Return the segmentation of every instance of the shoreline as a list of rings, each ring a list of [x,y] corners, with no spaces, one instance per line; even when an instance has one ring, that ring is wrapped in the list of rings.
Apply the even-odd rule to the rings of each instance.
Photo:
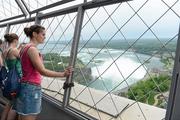
[[[141,81],[144,81],[150,78],[150,75],[151,77],[154,73],[154,75],[158,73],[155,73],[151,71],[153,69],[149,69],[147,73],[145,74],[143,78],[137,81],[135,84],[134,82],[131,86],[130,84],[130,87],[132,86],[136,84],[137,84],[137,82]],[[119,90],[113,92],[113,94],[118,95],[120,95],[128,92],[129,88],[129,87],[124,87],[126,88],[123,88]],[[149,74],[148,75],[148,73],[149,73]]]

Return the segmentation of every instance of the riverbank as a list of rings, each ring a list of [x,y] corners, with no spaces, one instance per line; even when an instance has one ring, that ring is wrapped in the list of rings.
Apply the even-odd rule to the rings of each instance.
[[[153,79],[157,77],[158,79],[158,76],[165,75],[169,75],[169,71],[168,71],[161,69],[151,68],[153,69],[148,69],[148,70],[144,77],[137,82],[133,84],[128,87],[126,87],[124,88],[113,92],[113,94],[120,96],[128,97],[126,95],[130,89],[129,90],[130,86],[132,89],[132,87],[138,85],[136,84],[142,81],[145,81]]]
[[[126,94],[128,92],[129,88],[130,87],[137,84],[138,83],[135,83],[133,84],[128,87],[123,88],[119,90],[113,92],[113,94],[121,96],[125,96],[123,95]],[[149,79],[151,74],[152,74],[154,73],[149,73],[151,71],[147,71],[149,72],[145,74],[145,76],[141,79],[138,81],[143,81]]]

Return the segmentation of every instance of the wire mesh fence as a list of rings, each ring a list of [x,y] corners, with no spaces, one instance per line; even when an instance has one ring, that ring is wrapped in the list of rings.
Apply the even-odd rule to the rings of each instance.
[[[6,28],[1,28],[0,31],[0,37],[1,35],[0,39],[4,40],[2,39],[4,39],[4,35],[6,31]]]
[[[34,24],[33,22],[30,22],[21,24],[13,25],[10,27],[9,33],[16,33],[19,37],[19,43],[28,43],[29,41],[25,34],[24,33],[24,28],[27,27],[28,27]]]
[[[0,13],[0,20],[1,20],[12,17],[19,15],[22,15],[22,13],[20,9],[16,3],[15,0],[12,1],[8,0],[1,0],[0,3],[1,10],[0,11],[1,15]]]
[[[177,0],[142,0],[140,1],[134,1],[112,4],[114,5],[102,6],[85,10],[78,48],[78,51],[74,70],[73,79],[75,85],[71,90],[69,105],[83,113],[90,115],[98,119],[103,120],[161,120],[165,118],[174,61],[177,42],[180,14],[179,10],[180,2]],[[46,41],[38,47],[44,58],[44,63],[46,68],[57,71],[63,71],[69,64],[73,38],[76,26],[77,12],[65,14],[58,16],[52,17],[42,20],[41,23],[46,29]],[[43,86],[43,92],[62,102],[64,94],[63,85],[65,78],[51,78],[43,77],[42,88]],[[15,25],[11,25],[10,32],[17,33],[20,37],[20,42],[28,42],[28,41],[23,32],[23,28],[35,24],[32,22]],[[46,3],[41,1],[34,0],[33,2],[26,1],[30,10],[34,10],[58,1],[46,0]],[[6,28],[0,28],[0,35],[2,39]],[[86,1],[81,1],[82,3]]]
[[[168,4],[164,1],[157,1],[157,2],[145,0],[140,3],[137,1],[123,3],[110,6],[103,6],[98,8],[87,10],[85,12],[78,54],[77,59],[83,60],[84,66],[77,68],[78,73],[74,75],[74,80],[79,84],[74,87],[71,94],[72,101],[71,99],[70,105],[75,107],[81,111],[94,116],[98,119],[142,119],[146,120],[155,119],[163,119],[165,114],[165,110],[167,106],[168,93],[170,86],[172,71],[175,53],[178,29],[178,24],[175,28],[174,23],[169,23],[169,18],[172,18],[178,23],[179,15],[172,8],[178,4],[179,0]],[[156,15],[150,9],[158,8],[159,6],[163,6]],[[157,109],[155,114],[152,105],[164,109]],[[148,113],[144,108],[145,104],[149,104]],[[133,113],[136,111],[138,112],[130,117],[127,113]],[[165,33],[161,33],[165,27],[167,30]],[[173,27],[173,31],[168,28]],[[157,115],[158,111],[161,115]],[[168,38],[166,33],[170,36]],[[123,99],[124,97],[129,99]],[[134,101],[129,101],[130,99]]]
[[[47,35],[46,42],[42,45],[39,48],[44,55],[45,65],[46,68],[57,71],[63,71],[67,66],[68,68],[69,60],[70,52],[69,52],[71,48],[71,44],[73,36],[74,27],[73,26],[76,19],[76,13],[71,13],[73,14],[67,14],[44,20],[42,24],[43,26],[47,26],[47,32],[46,30]],[[63,83],[65,79],[66,78],[60,79],[56,78],[52,79],[54,80],[45,78],[44,77],[45,81],[43,81],[43,82],[45,93],[48,93],[54,97],[59,99],[62,101],[63,96],[64,92],[63,87]]]

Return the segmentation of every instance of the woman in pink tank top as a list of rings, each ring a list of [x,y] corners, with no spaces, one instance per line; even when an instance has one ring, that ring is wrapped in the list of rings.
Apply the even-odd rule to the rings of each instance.
[[[35,120],[38,113],[39,114],[41,110],[41,99],[42,95],[41,90],[41,75],[51,77],[66,77],[72,74],[72,67],[67,68],[64,72],[57,72],[46,69],[43,64],[42,57],[37,48],[38,45],[43,43],[45,39],[45,28],[39,25],[33,25],[28,28],[24,28],[24,33],[25,31],[26,36],[30,38],[30,42],[29,43],[25,45],[25,47],[21,49],[20,55],[22,67],[22,71],[23,75],[21,81],[21,90],[16,102],[16,110],[18,113],[21,120]]]

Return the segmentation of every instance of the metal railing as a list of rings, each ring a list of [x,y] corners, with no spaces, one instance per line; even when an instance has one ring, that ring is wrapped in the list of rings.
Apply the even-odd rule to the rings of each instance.
[[[17,33],[20,37],[20,42],[29,42],[23,32],[23,28],[31,25],[35,22],[45,26],[46,30],[46,42],[38,47],[44,57],[44,63],[47,68],[58,71],[64,69],[71,64],[76,69],[72,76],[66,79],[67,83],[75,82],[75,86],[66,88],[64,91],[63,86],[65,78],[50,78],[44,77],[42,82],[43,92],[62,103],[62,107],[69,112],[76,112],[76,114],[88,117],[88,119],[112,120],[158,120],[165,119],[167,109],[167,113],[166,120],[173,120],[178,118],[178,114],[174,114],[173,110],[178,111],[178,103],[175,99],[180,98],[176,94],[177,89],[174,85],[174,81],[178,79],[172,75],[176,76],[178,65],[174,64],[175,56],[180,52],[175,52],[177,43],[179,20],[178,5],[180,4],[178,0],[171,1],[160,0],[156,1],[152,0],[133,1],[125,2],[127,0],[98,0],[86,1],[60,9],[43,13],[38,13],[49,9],[76,1],[55,1],[48,0],[43,4],[36,0],[34,4],[29,1],[20,0],[25,11],[30,15],[15,21],[9,21],[5,18],[0,22],[1,40],[5,32],[12,32]],[[170,84],[172,81],[171,94],[173,99],[170,99],[168,110],[167,105],[169,96]],[[175,107],[171,103],[177,104]],[[33,16],[34,12],[38,15]],[[9,25],[8,29],[5,28]]]

